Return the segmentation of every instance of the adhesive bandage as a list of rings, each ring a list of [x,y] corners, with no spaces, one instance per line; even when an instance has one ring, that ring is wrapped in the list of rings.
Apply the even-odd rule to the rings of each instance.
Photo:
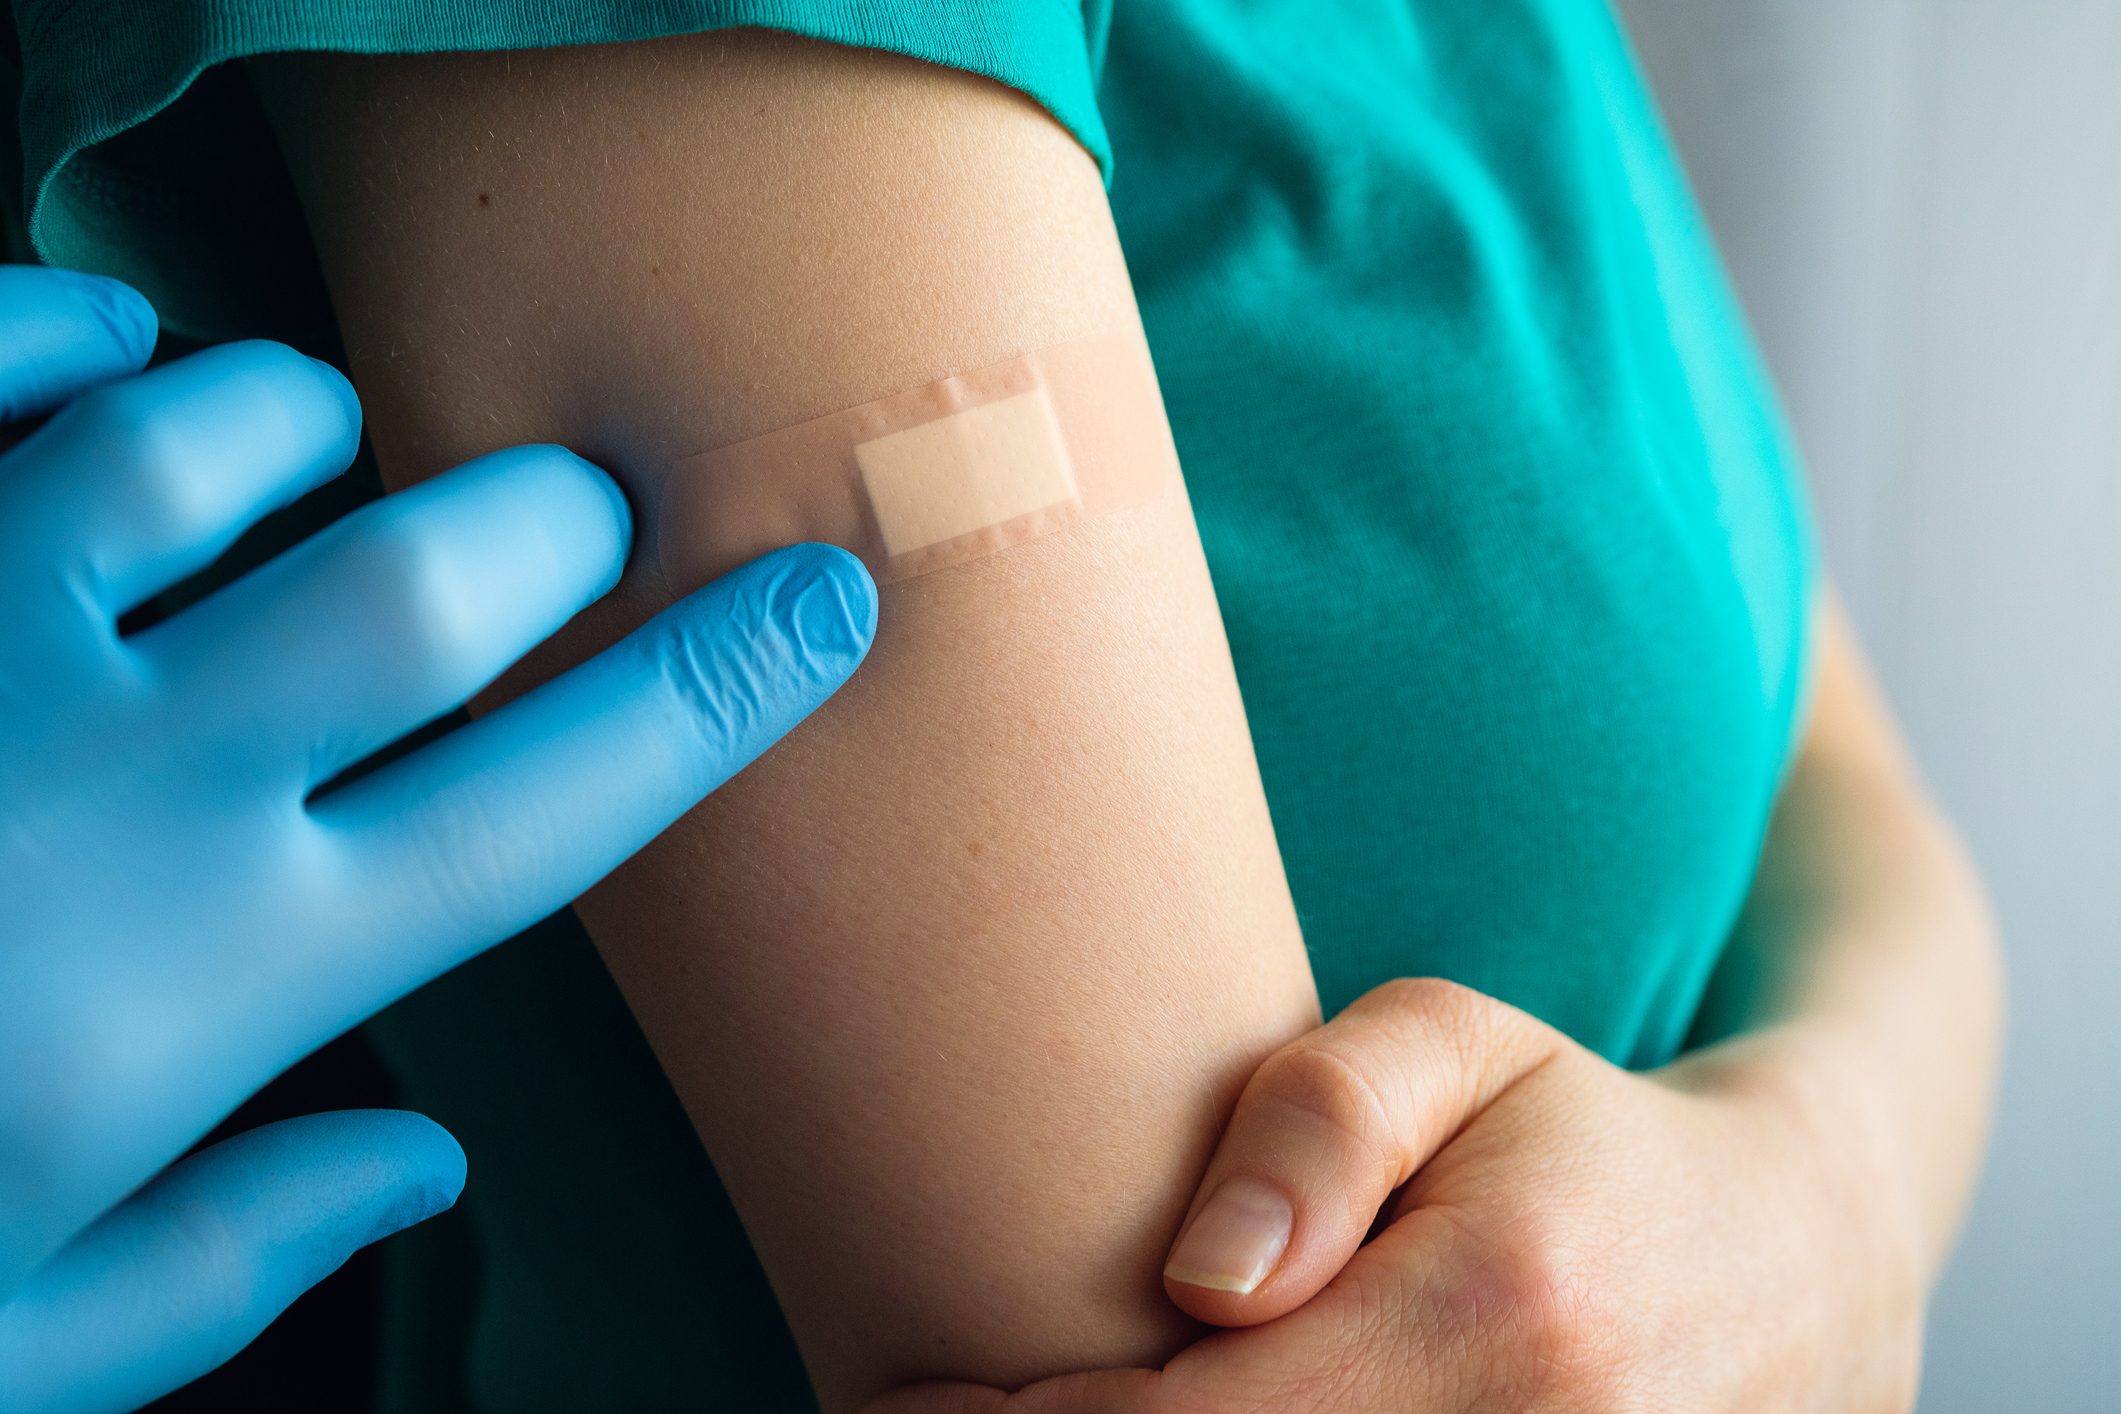
[[[672,467],[659,511],[658,554],[672,590],[683,593],[777,546],[804,541],[836,543],[861,557],[880,584],[950,567],[1180,490],[1182,482],[1146,348],[1137,333],[1098,336],[1052,347],[681,460]]]

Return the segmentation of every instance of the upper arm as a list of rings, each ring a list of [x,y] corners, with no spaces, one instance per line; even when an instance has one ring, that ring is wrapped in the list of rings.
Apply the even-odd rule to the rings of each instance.
[[[1316,1019],[1314,1000],[1201,550],[1182,493],[883,590],[877,647],[856,680],[812,720],[584,901],[583,914],[690,1111],[757,1246],[829,1405],[926,1373],[1013,1382],[1061,1369],[1160,1359],[1185,1330],[1160,1293],[1158,1266],[1227,1105],[1257,1059]],[[910,61],[748,31],[604,49],[413,59],[288,59],[261,66],[261,84],[302,186],[385,478],[399,485],[506,442],[560,440],[612,468],[649,518],[673,461],[1025,352],[1140,326],[1095,163],[1040,108],[997,84]],[[606,641],[668,599],[644,533],[625,582],[528,669],[539,674]]]
[[[1132,324],[1133,302],[1095,164],[1070,135],[1027,98],[982,78],[897,57],[745,30],[648,43],[514,54],[262,61],[257,69],[301,186],[382,459],[393,474],[419,476],[520,429],[583,432],[640,494],[670,461],[1064,340]]]

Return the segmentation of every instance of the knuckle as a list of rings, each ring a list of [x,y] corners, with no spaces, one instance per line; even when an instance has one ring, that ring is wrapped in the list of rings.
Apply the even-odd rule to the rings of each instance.
[[[1536,1019],[1508,1004],[1464,984],[1437,977],[1395,979],[1382,985],[1363,999],[1403,1029],[1410,1023],[1447,1043],[1469,1067],[1492,1055],[1515,1055],[1539,1049],[1553,1035]]]
[[[1589,1262],[1577,1248],[1537,1221],[1526,1221],[1488,1244],[1461,1297],[1471,1337],[1485,1354],[1482,1381],[1510,1406],[1595,1411],[1617,1409],[1625,1404],[1625,1322],[1613,1311]]]
[[[126,483],[128,497],[143,517],[156,524],[187,526],[198,521],[203,491],[194,464],[197,448],[170,403],[132,383],[119,383],[92,390],[67,409],[95,452],[95,458]]]
[[[1253,1079],[1253,1093],[1259,1098],[1318,1120],[1349,1143],[1367,1160],[1396,1168],[1392,1129],[1384,1103],[1358,1063],[1324,1041],[1303,1040],[1282,1049],[1263,1063]]]
[[[407,673],[423,678],[451,672],[464,661],[478,637],[476,619],[457,556],[443,534],[426,518],[384,504],[378,506],[351,548],[349,572],[371,641],[389,644],[394,661]]]
[[[1441,1017],[1453,1017],[1473,1014],[1489,1001],[1484,995],[1460,983],[1438,976],[1394,978],[1382,984],[1369,995],[1385,1008]]]

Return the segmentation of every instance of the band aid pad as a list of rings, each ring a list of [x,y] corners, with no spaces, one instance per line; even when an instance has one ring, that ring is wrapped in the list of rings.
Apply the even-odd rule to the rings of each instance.
[[[1167,494],[1182,484],[1146,348],[1137,334],[1111,334],[1056,346],[681,460],[671,468],[659,512],[658,554],[673,592],[685,592],[775,547],[804,540],[839,544],[862,558],[879,584],[947,568]]]

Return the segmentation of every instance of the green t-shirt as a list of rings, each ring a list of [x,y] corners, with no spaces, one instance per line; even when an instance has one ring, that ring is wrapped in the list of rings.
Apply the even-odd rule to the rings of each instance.
[[[41,256],[132,278],[178,327],[202,334],[303,333],[324,318],[321,290],[294,207],[247,92],[220,60],[273,49],[404,51],[603,41],[745,22],[908,54],[994,76],[1041,101],[1103,162],[1226,622],[1289,877],[1328,1011],[1393,975],[1444,974],[1528,1007],[1618,1062],[1655,1065],[1682,1047],[1749,881],[1803,698],[1813,555],[1793,455],[1734,301],[1616,25],[1596,0],[1090,0],[660,0],[494,4],[384,0],[17,0],[23,46],[23,210]],[[471,1182],[458,1214],[397,1242],[386,1381],[391,1409],[658,1410],[707,1388],[733,1408],[801,1408],[809,1401],[791,1344],[739,1226],[644,1044],[575,924],[564,917],[443,980],[370,1027],[412,1103],[453,1128],[471,1156]]]

